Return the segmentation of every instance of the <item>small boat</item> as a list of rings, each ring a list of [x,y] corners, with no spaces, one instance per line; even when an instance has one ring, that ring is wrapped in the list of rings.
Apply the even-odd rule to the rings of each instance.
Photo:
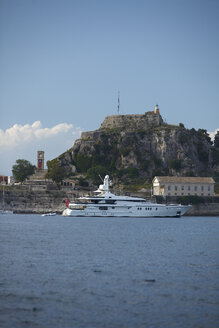
[[[80,217],[144,217],[142,218],[151,217],[179,217],[187,212],[191,207],[191,205],[171,204],[159,204],[146,201],[144,198],[140,198],[127,196],[118,196],[110,192],[109,188],[112,184],[110,180],[108,175],[106,175],[103,182],[96,191],[94,191],[100,195],[91,197],[87,196],[78,198],[74,203],[69,202],[69,199],[66,200],[66,207],[62,214],[63,216]]]
[[[57,214],[55,213],[45,213],[40,216],[55,216]]]
[[[0,214],[13,214],[13,211],[5,210],[0,209]]]

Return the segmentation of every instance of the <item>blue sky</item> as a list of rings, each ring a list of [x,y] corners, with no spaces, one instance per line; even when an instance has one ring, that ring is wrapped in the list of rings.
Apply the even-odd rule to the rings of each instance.
[[[114,1],[80,0],[0,0],[0,110],[1,114],[0,135],[5,142],[0,143],[0,156],[5,158],[0,161],[0,173],[7,174],[17,158],[25,158],[35,163],[36,152],[41,146],[46,152],[46,159],[51,159],[71,147],[75,139],[80,136],[79,132],[93,130],[99,127],[105,116],[117,114],[117,95],[120,90],[120,114],[142,113],[153,109],[158,102],[162,117],[169,123],[177,124],[181,121],[188,128],[203,128],[214,132],[219,126],[219,0],[213,0],[120,0]],[[35,134],[36,128],[42,132]],[[63,131],[59,129],[62,122]],[[40,120],[40,125],[34,124]]]

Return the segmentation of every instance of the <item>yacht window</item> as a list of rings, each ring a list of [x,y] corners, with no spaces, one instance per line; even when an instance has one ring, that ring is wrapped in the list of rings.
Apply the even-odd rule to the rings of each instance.
[[[106,200],[105,203],[108,204],[114,204],[115,201],[113,200]]]
[[[158,210],[158,208],[155,209]]]
[[[108,210],[108,207],[104,206],[100,206],[99,209],[100,210]]]

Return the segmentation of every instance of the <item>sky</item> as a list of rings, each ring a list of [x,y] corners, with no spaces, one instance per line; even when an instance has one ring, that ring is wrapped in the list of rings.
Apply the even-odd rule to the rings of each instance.
[[[219,0],[52,0],[0,0],[0,160],[0,174],[10,175],[12,166],[18,158],[24,158],[36,165],[36,150],[44,150],[46,161],[54,158],[70,148],[80,136],[81,131],[97,130],[106,116],[117,114],[117,99],[120,92],[120,114],[142,114],[153,109],[157,103],[163,118],[167,123],[174,124],[183,123],[186,128],[205,129],[213,134],[219,127]]]

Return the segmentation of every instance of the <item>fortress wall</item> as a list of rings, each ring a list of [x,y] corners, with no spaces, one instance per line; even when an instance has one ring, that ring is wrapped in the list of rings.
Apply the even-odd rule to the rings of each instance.
[[[116,129],[114,128],[122,129],[126,129],[126,131],[133,130],[131,131],[140,130],[144,130],[152,126],[159,126],[163,124],[163,120],[160,114],[159,113],[149,112],[144,113],[146,114],[139,115],[141,114],[125,115],[115,115],[106,117],[100,127],[100,131],[102,129]]]
[[[96,131],[82,132],[81,135],[81,139],[92,139],[97,140],[99,136],[101,133],[101,131],[95,130]]]
[[[164,124],[163,120],[158,110],[158,112],[150,111],[152,112],[147,112],[144,114],[137,114],[121,115],[117,115],[107,116],[104,120],[99,129],[94,131],[84,132],[81,133],[81,139],[92,139],[97,140],[102,130],[109,129],[111,130],[116,129],[125,130],[126,132],[133,131],[143,131],[151,127],[155,127]]]

